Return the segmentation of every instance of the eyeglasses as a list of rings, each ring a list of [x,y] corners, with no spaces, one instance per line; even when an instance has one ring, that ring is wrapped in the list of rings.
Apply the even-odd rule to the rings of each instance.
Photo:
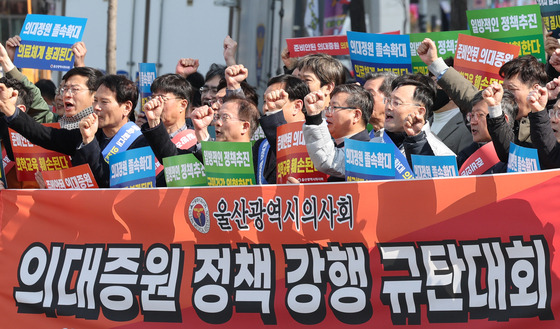
[[[326,115],[332,115],[336,112],[340,111],[341,110],[354,110],[358,108],[352,107],[334,106],[328,106],[324,111]]]
[[[148,96],[147,99],[149,101],[151,100],[159,97],[160,98],[164,101],[175,99],[182,100],[185,98],[177,97],[170,97],[162,95],[150,95],[152,96]]]
[[[220,114],[222,115],[215,114],[214,117],[214,121],[216,122],[220,120],[222,123],[226,123],[230,121],[247,121],[236,118],[234,118],[227,114]]]
[[[386,104],[390,104],[392,109],[396,109],[402,106],[409,105],[420,107],[423,105],[416,103],[405,103],[401,101],[396,99],[392,99],[391,97],[387,97],[384,99],[384,103]]]
[[[64,87],[57,89],[57,93],[62,96],[63,95],[68,91],[69,91],[71,97],[72,96],[81,91],[82,91],[86,90],[91,91],[91,89],[87,89],[76,87]]]
[[[548,112],[548,114],[550,119],[553,119],[560,120],[560,109],[555,110],[553,109]]]
[[[486,115],[486,114],[482,112],[478,112],[474,113],[473,112],[469,112],[466,116],[467,122],[474,122],[474,121],[478,122],[487,116]],[[475,119],[476,117],[476,121]]]
[[[219,97],[212,99],[210,102],[211,105],[215,105],[216,104],[218,106],[222,106],[224,102],[224,98],[222,97]]]
[[[218,91],[217,87],[213,87],[203,86],[199,89],[201,94],[205,94],[210,92],[214,94],[218,92]]]

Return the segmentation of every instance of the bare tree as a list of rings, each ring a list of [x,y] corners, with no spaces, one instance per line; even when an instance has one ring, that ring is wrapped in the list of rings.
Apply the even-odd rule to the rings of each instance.
[[[116,74],[116,50],[117,28],[117,4],[118,0],[108,0],[108,14],[107,33],[106,56],[106,68],[107,74]]]

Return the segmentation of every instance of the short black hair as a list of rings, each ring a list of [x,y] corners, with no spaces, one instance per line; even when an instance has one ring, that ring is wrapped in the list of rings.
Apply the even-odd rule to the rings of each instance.
[[[382,92],[385,97],[390,97],[391,91],[391,85],[393,81],[397,76],[396,74],[390,71],[381,71],[379,72],[369,72],[366,74],[364,79],[366,82],[370,80],[374,80],[380,78],[384,78],[383,82],[380,87],[378,91]]]
[[[216,76],[220,76],[220,79],[225,77],[225,72],[226,66],[214,63],[213,62],[207,72],[204,80],[205,82],[215,77]]]
[[[192,101],[193,93],[193,89],[188,81],[181,76],[177,74],[169,74],[165,74],[156,78],[152,83],[150,89],[152,93],[161,92],[166,93],[170,93],[180,98],[185,99],[189,102],[189,107]]]
[[[104,75],[99,82],[99,86],[103,85],[104,86],[114,92],[116,96],[116,100],[118,104],[122,104],[128,101],[132,102],[132,110],[136,107],[138,101],[139,93],[138,88],[136,83],[130,80],[126,77],[122,75]]]
[[[393,91],[399,87],[409,85],[416,86],[413,97],[413,100],[422,104],[426,109],[426,115],[432,111],[432,107],[434,103],[436,96],[436,86],[434,81],[429,77],[419,73],[414,74],[406,74],[398,77],[394,79],[391,86]]]
[[[240,88],[242,89],[244,96],[245,99],[252,103],[256,106],[258,106],[258,101],[259,97],[255,88],[247,83],[244,79],[240,84]],[[217,86],[217,91],[227,87],[227,83],[224,77],[219,82]]]
[[[6,87],[11,88],[18,91],[18,98],[15,105],[22,105],[26,107],[26,110],[29,110],[32,104],[33,100],[33,96],[28,90],[23,83],[15,79],[3,77],[0,78],[0,83],[4,84]]]
[[[96,69],[89,67],[74,67],[64,74],[62,80],[66,81],[73,76],[77,75],[82,76],[87,78],[86,87],[92,92],[98,89],[99,81],[103,76],[103,73]]]
[[[303,101],[306,95],[310,93],[309,88],[305,82],[297,77],[287,74],[276,76],[270,79],[267,84],[267,87],[273,84],[279,83],[283,85],[283,89],[288,95],[290,101],[295,101],[293,100],[299,99]]]
[[[346,101],[346,106],[350,107],[354,107],[360,109],[362,113],[362,120],[365,126],[368,122],[368,121],[371,116],[373,109],[374,102],[372,94],[366,90],[362,86],[355,84],[343,84],[335,87],[331,94],[331,100],[336,94],[340,93],[344,93],[348,94]]]
[[[531,87],[532,85],[537,84],[544,87],[548,83],[548,78],[544,64],[539,62],[538,59],[531,55],[525,55],[513,59],[502,66],[499,71],[500,76],[505,79],[510,79],[516,76],[527,86]]]
[[[39,79],[35,84],[36,87],[41,91],[41,95],[45,100],[49,100],[53,101],[56,95],[56,86],[52,80],[46,79]]]

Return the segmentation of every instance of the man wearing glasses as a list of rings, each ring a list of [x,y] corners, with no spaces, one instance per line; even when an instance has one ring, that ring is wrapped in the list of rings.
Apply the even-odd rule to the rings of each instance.
[[[75,67],[67,72],[62,79],[64,82],[61,88],[57,91],[62,97],[65,111],[64,116],[60,118],[59,122],[62,128],[67,129],[75,129],[79,128],[79,121],[94,112],[92,107],[95,91],[98,81],[102,76],[101,72],[95,69],[88,67]]]
[[[370,141],[366,126],[373,109],[373,96],[360,86],[353,84],[343,84],[335,87],[330,95],[330,102],[328,103],[328,96],[321,90],[309,93],[304,99],[306,111],[303,132],[309,156],[318,170],[330,175],[329,181],[345,181],[344,160],[344,139],[348,138],[361,141]],[[326,121],[321,117],[324,111]]]
[[[390,139],[407,158],[408,162],[411,163],[410,154],[433,155],[456,155],[436,136],[430,130],[429,125],[426,121],[426,114],[433,104],[436,94],[436,89],[435,84],[432,79],[421,74],[407,74],[396,78],[392,84],[392,88],[391,97],[387,99],[386,110],[386,116],[384,130],[381,137],[377,138],[371,141],[380,141],[385,133]],[[390,140],[384,139],[385,143]]]

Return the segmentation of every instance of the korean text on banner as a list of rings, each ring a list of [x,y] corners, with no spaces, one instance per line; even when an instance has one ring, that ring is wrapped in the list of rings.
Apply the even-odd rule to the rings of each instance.
[[[365,75],[370,72],[389,71],[393,72],[398,75],[412,72],[409,35],[401,35],[373,34],[347,31],[347,36],[353,70],[355,71],[356,80],[362,84],[365,82]]]
[[[467,11],[467,19],[471,35],[503,42],[520,46],[519,56],[524,55],[532,55],[539,59],[543,64],[546,60],[545,49],[543,42],[543,33],[540,9],[539,5],[529,5],[523,6],[509,7],[479,10],[471,10]]]
[[[439,156],[421,155],[411,154],[411,160],[414,172],[417,179],[426,178],[449,177],[458,176],[457,164],[456,157],[452,155],[448,156]]]
[[[391,179],[395,179],[394,152],[394,148],[392,144],[359,141],[350,139],[344,139],[345,157],[345,175],[347,181],[361,181],[368,180]]]
[[[207,182],[204,165],[192,154],[184,154],[176,156],[168,157],[163,159],[165,179],[168,187],[202,186],[207,185]]]
[[[560,3],[556,0],[535,0],[540,6],[541,14],[544,25],[547,31],[552,31],[552,37],[559,39],[560,35]]]
[[[457,49],[454,62],[454,68],[458,71],[478,89],[483,90],[494,82],[498,82],[502,83],[503,79],[499,73],[500,68],[507,62],[516,57],[519,52],[519,46],[514,45],[487,39],[463,34],[459,34]]]
[[[202,141],[203,160],[208,186],[215,186],[250,185],[254,185],[256,181],[255,177],[252,150],[252,144],[249,142],[218,142]]]
[[[306,37],[304,38],[287,38],[286,40],[290,54],[290,57],[301,57],[313,53],[325,53],[333,56],[340,55],[348,55],[349,53],[346,35],[338,35],[336,36]]]
[[[41,173],[47,189],[76,189],[99,188],[88,164],[84,164],[66,169],[53,171],[45,171]]]
[[[109,159],[110,173],[110,187],[115,188],[151,188],[155,187],[155,156],[150,147],[143,147],[113,154]]]
[[[21,45],[16,51],[14,63],[17,67],[33,68],[50,70],[67,71],[73,67],[74,61],[73,53],[71,48],[74,43],[81,41],[84,31],[87,19],[81,18],[59,16],[28,14],[25,20],[20,33],[21,40]]]
[[[454,57],[457,45],[458,35],[461,34],[469,34],[469,30],[463,30],[459,31],[448,31],[424,33],[418,33],[410,34],[410,48],[413,73],[421,73],[426,75],[429,73],[427,67],[418,55],[417,50],[421,42],[426,38],[433,40],[436,45],[438,52],[438,57],[445,59],[450,57]]]
[[[317,170],[309,156],[302,131],[303,122],[294,122],[277,127],[277,145],[271,147],[276,147],[277,151],[277,184],[286,184],[288,177],[296,178],[300,183],[323,182],[327,182],[327,175]]]
[[[560,327],[560,260],[555,253],[560,249],[560,205],[550,201],[560,198],[560,170],[527,173],[404,181],[347,182],[328,184],[246,186],[221,189],[206,187],[159,189],[60,190],[56,192],[41,190],[5,190],[0,193],[0,241],[0,305],[3,327],[52,329],[69,328],[113,329],[120,328],[292,328],[435,328],[498,329],[523,328],[556,329]]]
[[[151,90],[151,86],[156,77],[156,67],[155,63],[139,63],[138,66],[139,69],[138,74],[138,85],[140,93],[141,100],[140,107],[140,111],[142,111],[144,106],[148,99],[152,94]]]
[[[536,171],[540,170],[540,166],[537,149],[524,147],[517,145],[513,143],[510,143],[509,154],[507,168],[507,172],[529,172]]]
[[[35,181],[35,171],[46,171],[67,169],[71,167],[71,161],[69,156],[53,151],[45,149],[30,142],[20,134],[10,128],[9,131],[10,139],[15,160],[15,164],[17,172],[17,179],[20,181]],[[47,123],[42,125],[56,128],[60,128],[60,123]]]

